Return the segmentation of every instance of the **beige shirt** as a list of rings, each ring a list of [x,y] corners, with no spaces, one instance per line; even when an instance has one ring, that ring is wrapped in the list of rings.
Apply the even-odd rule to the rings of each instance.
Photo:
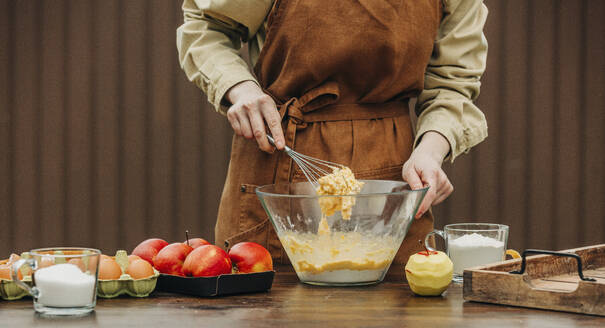
[[[443,18],[434,45],[433,52],[425,72],[424,89],[418,97],[415,110],[418,116],[415,145],[426,131],[436,131],[446,137],[451,146],[450,161],[465,152],[487,137],[487,125],[484,115],[473,103],[479,94],[481,76],[485,70],[487,53],[487,42],[482,31],[488,12],[482,0],[443,0]],[[238,52],[243,42],[248,42],[251,62],[255,64],[265,39],[266,19],[274,0],[185,0],[183,5],[184,23],[177,29],[177,45],[180,63],[188,78],[206,93],[209,100],[220,113],[225,114],[229,104],[224,98],[225,93],[235,84],[248,80],[257,82],[249,67]]]

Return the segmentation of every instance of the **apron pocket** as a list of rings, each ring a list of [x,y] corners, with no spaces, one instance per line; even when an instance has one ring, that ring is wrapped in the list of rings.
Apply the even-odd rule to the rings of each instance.
[[[244,241],[248,241],[255,242],[266,247],[267,243],[267,236],[270,225],[269,220],[255,192],[257,185],[247,184],[240,185],[239,212],[238,233],[230,237],[226,241],[226,247],[230,247],[239,242]]]

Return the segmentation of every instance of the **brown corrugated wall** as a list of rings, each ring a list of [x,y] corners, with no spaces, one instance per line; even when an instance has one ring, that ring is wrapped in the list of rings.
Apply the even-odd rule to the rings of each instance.
[[[152,235],[174,241],[183,239],[185,229],[212,240],[215,216],[228,161],[231,132],[226,120],[214,112],[198,89],[187,80],[178,66],[174,31],[182,20],[179,1],[149,0],[45,1],[23,0],[0,0],[0,258],[35,247],[61,245],[97,246],[109,254],[119,248],[131,249],[138,242]],[[605,19],[605,1],[507,0],[485,1],[491,11],[485,31],[490,44],[488,67],[478,103],[488,118],[490,135],[488,140],[446,168],[457,190],[450,199],[435,208],[438,228],[450,222],[498,222],[511,225],[510,247],[521,249],[528,247],[558,249],[605,242]]]

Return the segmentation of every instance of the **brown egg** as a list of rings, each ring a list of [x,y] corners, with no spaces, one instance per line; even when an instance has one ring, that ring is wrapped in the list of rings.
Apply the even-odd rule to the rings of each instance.
[[[0,267],[0,279],[7,280],[12,280],[11,273],[11,266],[7,264],[1,264]]]
[[[80,258],[73,258],[69,260],[68,260],[67,264],[68,263],[75,265],[83,272],[85,272],[85,266],[83,260]]]
[[[111,259],[101,259],[100,263],[99,268],[98,278],[102,280],[112,280],[119,279],[122,273],[121,269],[115,260]]]
[[[97,267],[101,260],[101,258],[97,256],[91,256],[83,260],[84,262],[88,264],[87,267],[88,271],[93,273],[96,271]]]
[[[20,256],[16,254],[12,253],[14,254],[11,254],[6,264],[10,264],[9,265],[14,263],[20,259]]]
[[[7,280],[12,280],[12,264],[11,264],[5,263],[7,264],[1,264],[0,267],[0,279]],[[19,279],[23,279],[23,276],[20,270],[18,273],[18,275]]]
[[[49,256],[42,256],[38,262],[38,268],[42,268],[51,266],[55,264],[53,258]]]
[[[19,260],[20,258],[21,257],[15,254],[11,254],[9,258],[10,259],[2,260],[0,263],[0,279],[8,280],[12,280],[11,272],[12,268],[12,264]],[[21,272],[19,272],[19,277],[22,278]]]
[[[135,259],[131,262],[130,262],[126,272],[128,274],[134,279],[140,279],[149,277],[154,275],[153,267],[146,261],[142,259]]]
[[[130,255],[128,255],[128,259],[129,263],[133,262],[133,261],[141,259],[142,258],[136,255],[132,254]]]

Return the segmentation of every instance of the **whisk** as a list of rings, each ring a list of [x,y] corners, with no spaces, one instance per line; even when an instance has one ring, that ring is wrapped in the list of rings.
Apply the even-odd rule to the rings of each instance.
[[[317,190],[319,187],[318,179],[325,175],[332,173],[329,169],[340,168],[344,168],[344,165],[323,160],[299,153],[293,150],[289,147],[285,146],[283,151],[297,164],[313,188]],[[275,146],[274,140],[271,135],[266,135],[270,143]]]

